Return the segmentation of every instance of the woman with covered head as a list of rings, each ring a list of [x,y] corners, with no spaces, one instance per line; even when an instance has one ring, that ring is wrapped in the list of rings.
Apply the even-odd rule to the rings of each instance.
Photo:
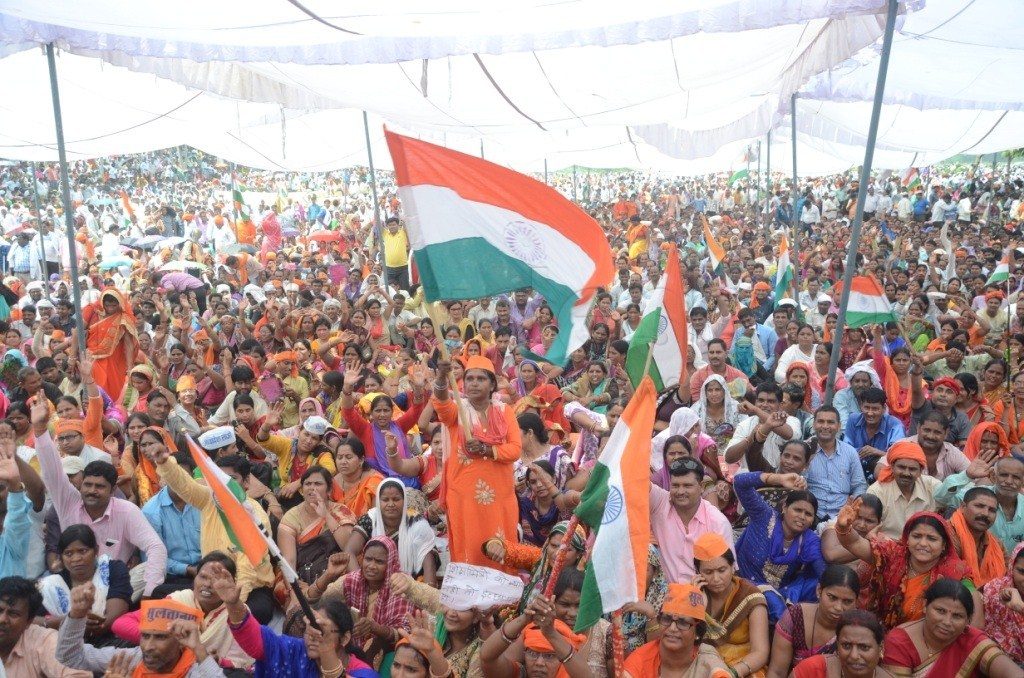
[[[448,384],[451,362],[439,361],[432,405],[445,431],[443,448],[444,456],[441,502],[448,512],[449,542],[452,562],[465,562],[487,566],[490,562],[483,553],[482,545],[492,537],[509,538],[516,534],[518,510],[512,466],[521,456],[521,434],[513,409],[491,399],[498,385],[492,362],[485,357],[476,356],[468,360],[464,376],[465,398],[456,395],[460,402],[453,402]],[[460,416],[467,420],[469,437],[460,422]]]
[[[97,384],[108,394],[122,394],[129,369],[135,362],[138,340],[135,317],[127,300],[121,292],[113,288],[102,291],[99,301],[89,305],[82,310],[84,326],[88,328],[87,349],[95,360],[93,376]]]
[[[409,378],[413,388],[412,401],[408,409],[395,417],[395,404],[391,397],[384,394],[377,395],[372,398],[367,418],[356,405],[353,395],[355,384],[361,377],[362,373],[358,363],[351,362],[345,372],[342,393],[342,414],[350,428],[351,434],[359,438],[366,451],[366,460],[369,465],[386,477],[398,477],[399,475],[392,465],[392,460],[409,459],[414,456],[409,449],[407,434],[416,424],[427,402],[424,393],[426,376],[424,368],[419,366],[410,369]],[[402,482],[412,487],[419,487],[419,479],[414,476],[402,478]]]
[[[836,522],[836,532],[843,547],[856,557],[874,566],[872,581],[873,600],[871,604],[888,630],[905,622],[920,619],[924,613],[924,592],[934,582],[941,578],[952,578],[963,582],[973,589],[974,585],[970,578],[970,569],[956,553],[954,534],[948,523],[939,515],[931,512],[920,512],[911,516],[904,527],[901,539],[889,541],[870,541],[852,529],[862,502],[856,498],[841,510]]]

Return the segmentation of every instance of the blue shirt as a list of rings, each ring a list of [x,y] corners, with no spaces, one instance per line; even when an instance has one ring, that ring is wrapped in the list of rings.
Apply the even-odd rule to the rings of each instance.
[[[184,504],[183,510],[179,511],[171,499],[168,488],[165,487],[142,506],[142,513],[167,547],[167,570],[170,575],[186,576],[186,568],[198,562],[202,557],[199,540],[201,516],[199,510],[188,503]]]
[[[835,517],[850,497],[859,496],[866,491],[867,485],[857,449],[846,442],[837,439],[835,451],[830,455],[819,447],[811,458],[806,474],[808,489],[818,500],[818,517]]]
[[[878,431],[872,436],[868,437],[863,413],[857,412],[848,418],[843,439],[857,451],[866,445],[876,448],[884,454],[892,444],[906,437],[905,429],[902,423],[892,415],[883,414]]]
[[[31,502],[23,492],[9,492],[7,500],[8,509],[3,526],[3,531],[0,535],[0,578],[11,576],[26,577],[25,566],[31,527],[31,519],[29,513]]]
[[[760,343],[767,359],[763,365],[766,370],[770,372],[774,370],[776,360],[775,349],[778,339],[776,331],[762,324],[755,324],[755,336]],[[735,349],[738,339],[741,334],[745,334],[745,327],[738,326],[733,336],[732,344],[731,348]]]

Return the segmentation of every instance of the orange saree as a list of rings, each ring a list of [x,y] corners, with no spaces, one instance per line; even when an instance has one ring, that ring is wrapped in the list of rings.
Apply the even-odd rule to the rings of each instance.
[[[129,370],[133,366],[137,347],[137,333],[134,316],[123,294],[115,289],[108,289],[103,291],[99,300],[83,309],[83,322],[88,329],[87,349],[94,359],[94,378],[98,386],[103,389],[112,397],[118,397],[122,392]],[[116,299],[120,305],[121,311],[107,316],[103,310],[103,300],[110,297]]]

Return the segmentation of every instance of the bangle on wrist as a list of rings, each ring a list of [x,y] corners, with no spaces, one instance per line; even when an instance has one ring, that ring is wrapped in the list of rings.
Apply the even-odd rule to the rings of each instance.
[[[502,639],[506,644],[511,645],[518,638],[518,634],[514,637],[510,638],[505,631],[506,622],[499,627],[499,633]]]
[[[576,654],[575,650],[570,647],[568,654],[563,658],[559,658],[559,662],[564,665],[566,664],[574,658]]]

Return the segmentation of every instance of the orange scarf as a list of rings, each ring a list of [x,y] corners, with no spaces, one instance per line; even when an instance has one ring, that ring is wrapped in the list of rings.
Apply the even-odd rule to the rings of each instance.
[[[970,569],[975,586],[979,589],[985,584],[993,579],[1004,576],[1007,572],[1005,552],[1001,542],[986,531],[985,538],[987,542],[984,558],[979,562],[978,549],[973,535],[968,527],[961,508],[954,512],[949,522],[960,543],[962,558]]]
[[[885,360],[887,365],[883,375],[883,388],[886,394],[886,403],[892,415],[900,419],[904,420],[910,415],[912,406],[912,400],[910,389],[907,389],[905,396],[901,395],[902,389],[899,378],[892,366],[890,359],[886,356]]]
[[[190,649],[183,647],[181,655],[178,661],[170,671],[166,673],[159,673],[146,669],[144,662],[140,660],[132,672],[132,678],[185,678],[195,663],[195,655]]]

